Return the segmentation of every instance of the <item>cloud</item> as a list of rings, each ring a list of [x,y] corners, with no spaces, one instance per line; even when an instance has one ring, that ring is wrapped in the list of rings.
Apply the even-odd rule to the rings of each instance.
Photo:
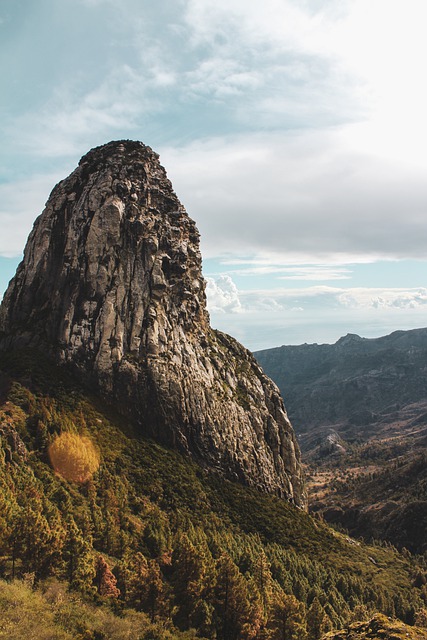
[[[243,309],[262,310],[267,295],[274,300],[278,309],[311,309],[315,308],[346,309],[406,309],[425,308],[427,304],[427,288],[394,288],[362,287],[341,288],[326,286],[313,286],[296,289],[277,288],[270,290],[261,290],[239,291],[239,298]]]
[[[67,155],[85,152],[87,145],[100,143],[116,134],[123,137],[152,131],[156,137],[161,137],[162,114],[169,121],[165,131],[173,130],[173,122],[178,120],[186,138],[190,137],[196,113],[206,137],[214,129],[251,131],[260,126],[288,127],[312,125],[328,112],[327,122],[341,120],[338,94],[342,94],[344,85],[333,81],[330,60],[321,51],[322,45],[310,46],[314,33],[322,30],[332,20],[287,1],[266,0],[262,6],[238,1],[214,3],[188,0],[162,6],[128,0],[120,4],[111,0],[79,0],[84,19],[75,22],[73,3],[65,1],[60,11],[48,12],[49,2],[35,16],[42,38],[51,22],[59,54],[48,39],[43,47],[34,40],[35,29],[26,32],[27,40],[21,45],[35,50],[40,59],[34,70],[35,96],[42,86],[44,92],[38,105],[21,101],[17,114],[8,117],[9,140],[43,156]],[[51,85],[41,70],[47,65],[55,71]],[[63,43],[77,40],[80,46],[72,50]],[[23,65],[20,84],[28,82]],[[353,111],[349,101],[344,108]]]
[[[237,288],[230,276],[224,275],[215,279],[210,277],[206,278],[206,292],[209,310],[213,313],[239,313],[242,309]]]
[[[344,266],[319,265],[317,264],[310,265],[286,266],[263,260],[258,260],[248,261],[238,260],[234,263],[241,265],[251,264],[251,266],[240,266],[240,268],[235,270],[231,269],[227,270],[229,274],[241,277],[266,276],[273,276],[279,280],[324,281],[350,279],[352,271]],[[233,261],[221,261],[224,266],[228,264],[233,264]]]
[[[69,0],[49,16],[50,0],[34,16],[43,36],[52,31],[55,41],[46,38],[46,49],[35,40],[39,30],[32,27],[10,41],[7,58],[14,61],[18,54],[33,49],[38,62],[52,62],[52,82],[43,64],[36,64],[31,84],[24,63],[15,86],[32,86],[39,100],[21,101],[17,114],[12,107],[4,121],[4,146],[16,159],[3,163],[14,186],[3,192],[4,223],[10,212],[38,211],[31,190],[41,190],[54,164],[72,168],[89,148],[115,138],[132,137],[143,140],[159,151],[178,194],[201,230],[204,256],[262,256],[278,264],[340,264],[368,260],[425,257],[427,198],[425,191],[425,103],[418,78],[426,45],[422,33],[423,3],[413,0],[410,12],[394,2],[359,0],[296,3],[290,0],[266,0],[262,4],[236,0],[180,0],[175,3],[142,3],[137,0],[80,0],[79,7],[85,19],[74,20],[75,6]],[[343,279],[347,273],[336,268],[330,271],[283,271],[286,279]],[[54,65],[53,44],[79,41],[80,47],[58,49],[58,65]],[[16,231],[5,227],[4,246],[17,246]],[[22,191],[23,177],[37,162],[28,193]],[[398,33],[402,46],[394,46]],[[53,184],[46,186],[46,197]]]
[[[201,230],[205,255],[236,255],[236,246],[240,255],[276,256],[279,262],[324,262],[326,257],[334,262],[355,262],[365,259],[425,258],[425,237],[427,213],[427,197],[424,185],[424,169],[422,164],[408,167],[405,160],[385,160],[370,150],[363,153],[356,147],[360,128],[345,125],[320,132],[304,132],[280,135],[267,133],[239,136],[229,139],[219,138],[195,142],[180,148],[166,148],[159,150],[176,190]]]
[[[409,289],[411,290],[402,289],[356,288],[338,294],[337,299],[339,303],[345,307],[350,308],[399,309],[406,310],[427,307],[427,288]]]
[[[212,325],[234,336],[252,350],[275,347],[284,344],[300,344],[304,342],[334,342],[341,336],[349,332],[366,337],[377,337],[398,329],[408,329],[424,326],[427,303],[427,289],[356,287],[345,288],[322,286],[305,287],[297,289],[278,288],[271,290],[238,290],[229,278],[223,281],[226,291],[233,290],[233,299],[239,299],[239,314],[234,314],[232,304],[228,309],[226,296],[223,304],[214,303],[208,294],[208,302]],[[216,288],[221,289],[223,285],[220,280]]]
[[[196,64],[187,77],[191,88],[219,101],[227,97],[228,116],[234,119],[234,127],[239,125],[244,129],[264,128],[287,129],[316,126],[351,120],[366,112],[366,102],[356,98],[355,91],[360,92],[360,81],[347,75],[344,83],[336,49],[331,46],[331,41],[336,41],[342,29],[340,11],[331,11],[332,3],[320,10],[311,10],[309,4],[299,5],[290,1],[267,0],[261,4],[243,2],[239,0],[212,2],[205,0],[191,0],[186,3],[185,21]],[[232,96],[241,99],[233,101]]]
[[[126,132],[130,133],[135,126],[135,120],[144,105],[144,93],[140,91],[141,83],[137,82],[132,68],[125,65],[114,69],[96,86],[83,92],[77,81],[65,81],[57,88],[41,110],[31,114],[26,113],[16,118],[10,126],[10,134],[15,136],[24,150],[41,158],[66,158],[72,155],[82,155],[86,146],[90,147],[104,142],[120,132],[120,138]]]

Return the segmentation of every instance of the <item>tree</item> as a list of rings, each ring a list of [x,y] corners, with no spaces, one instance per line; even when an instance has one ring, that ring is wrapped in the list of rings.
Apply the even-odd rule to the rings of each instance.
[[[43,505],[38,496],[31,496],[24,506],[15,515],[10,536],[12,551],[13,567],[17,558],[21,559],[21,568],[23,572],[34,573],[37,579],[48,576],[60,560],[65,536],[65,532],[59,516],[53,517],[51,524],[43,513]]]
[[[169,609],[169,601],[166,586],[163,580],[159,566],[155,560],[148,560],[138,551],[128,564],[127,571],[129,577],[127,587],[127,599],[136,609],[144,611],[148,613],[152,623],[163,613],[168,613]]]
[[[120,591],[117,587],[117,581],[108,564],[103,556],[99,555],[96,564],[96,583],[98,594],[104,597],[117,598],[120,596]]]
[[[208,582],[207,576],[209,563],[211,571],[209,571],[211,577],[214,568],[208,557],[209,551],[202,545],[196,549],[185,532],[176,541],[172,556],[172,581],[174,590],[175,602],[178,608],[175,622],[183,628],[189,628],[194,623],[194,617],[201,618],[206,614],[209,619],[209,607],[203,605],[201,601],[204,601],[211,586]]]
[[[270,640],[306,640],[307,636],[306,623],[306,612],[304,604],[300,602],[292,595],[287,595],[281,590],[275,593],[271,611],[271,617],[269,621]]]
[[[255,583],[260,595],[264,617],[267,617],[270,607],[273,594],[273,581],[270,568],[265,552],[262,549],[256,560],[254,574]]]
[[[223,553],[217,562],[216,572],[215,599],[214,603],[218,633],[218,637],[222,640],[239,640],[245,637],[251,637],[251,633],[249,628],[251,621],[251,608],[248,590],[246,582],[244,578],[240,573],[237,567],[227,553]]]
[[[89,592],[92,590],[93,580],[96,574],[92,549],[92,542],[91,537],[84,536],[72,516],[68,516],[66,523],[66,528],[67,532],[63,552],[63,558],[66,565],[67,578],[71,589]]]
[[[151,622],[153,623],[161,613],[165,614],[169,610],[166,594],[165,584],[164,583],[159,566],[155,560],[151,559],[148,563],[148,568],[147,579],[145,589],[145,596],[146,610],[150,617]]]
[[[318,598],[315,597],[307,613],[307,624],[308,636],[310,640],[319,640],[328,627],[328,618]]]

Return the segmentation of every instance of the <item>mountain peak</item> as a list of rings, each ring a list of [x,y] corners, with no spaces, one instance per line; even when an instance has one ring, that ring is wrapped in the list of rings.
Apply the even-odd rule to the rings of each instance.
[[[57,362],[73,367],[85,381],[139,425],[141,432],[190,455],[204,466],[231,478],[283,496],[303,507],[306,502],[298,447],[277,387],[265,375],[249,352],[232,338],[210,328],[197,229],[176,195],[156,152],[139,142],[122,140],[97,147],[84,156],[73,173],[54,188],[29,237],[23,259],[5,295],[0,310],[1,349],[31,346],[48,352]]]
[[[338,339],[338,341],[334,344],[341,346],[346,346],[346,345],[359,343],[365,340],[365,339],[356,334],[350,333],[349,333]]]

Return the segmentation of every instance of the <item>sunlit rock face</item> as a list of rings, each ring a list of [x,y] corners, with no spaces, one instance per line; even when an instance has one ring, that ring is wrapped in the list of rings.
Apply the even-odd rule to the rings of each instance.
[[[49,352],[57,361],[77,368],[84,382],[93,386],[116,408],[139,425],[141,432],[189,454],[206,468],[216,470],[227,477],[285,497],[303,508],[306,503],[298,446],[276,386],[265,375],[250,353],[232,338],[211,328],[206,308],[205,283],[202,274],[198,231],[174,192],[156,153],[140,142],[119,141],[96,148],[83,157],[75,171],[55,187],[28,240],[23,260],[7,291],[0,309],[1,347],[32,346]]]

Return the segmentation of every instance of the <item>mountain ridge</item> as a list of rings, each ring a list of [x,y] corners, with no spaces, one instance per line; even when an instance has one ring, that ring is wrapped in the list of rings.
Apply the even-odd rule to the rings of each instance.
[[[424,553],[427,548],[427,473],[425,464],[427,451],[427,328],[397,332],[375,339],[366,339],[350,334],[341,338],[333,345],[302,345],[298,347],[285,347],[255,354],[264,368],[282,388],[291,419],[296,427],[305,461],[310,467],[310,503],[312,511],[321,513],[328,522],[347,528],[352,536],[387,540],[401,549],[405,547],[416,553]]]
[[[308,432],[314,425],[327,424],[332,425],[349,421],[353,412],[365,411],[367,420],[375,416],[367,414],[382,413],[395,403],[394,398],[398,396],[400,404],[412,402],[427,398],[427,329],[421,328],[407,331],[397,331],[379,338],[362,338],[353,333],[343,336],[334,344],[306,344],[295,346],[284,346],[255,352],[255,356],[269,375],[276,381],[287,404],[288,412],[300,432]]]

